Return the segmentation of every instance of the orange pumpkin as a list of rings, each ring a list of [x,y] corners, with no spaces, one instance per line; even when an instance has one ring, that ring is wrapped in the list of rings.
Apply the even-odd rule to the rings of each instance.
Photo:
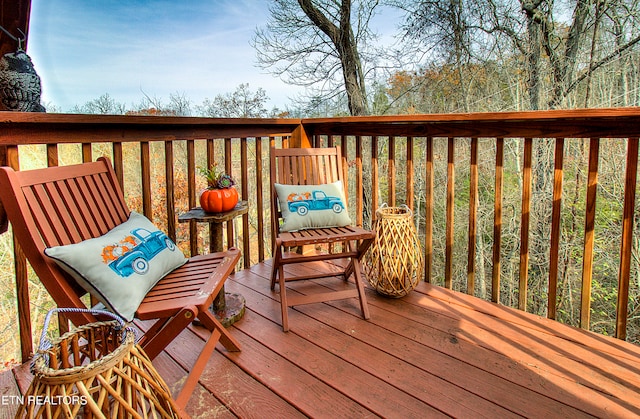
[[[200,204],[205,212],[217,213],[229,211],[235,207],[239,200],[237,189],[233,188],[215,189],[205,189],[200,196]]]

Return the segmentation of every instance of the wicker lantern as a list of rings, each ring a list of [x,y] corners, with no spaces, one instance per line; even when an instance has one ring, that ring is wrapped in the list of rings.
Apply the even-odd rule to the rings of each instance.
[[[396,298],[404,296],[414,289],[420,280],[423,268],[423,257],[415,226],[413,222],[413,213],[407,206],[391,207],[384,205],[377,210],[373,228],[376,233],[375,241],[365,256],[364,268],[369,282],[380,294]]]
[[[33,379],[15,418],[62,418],[83,417],[108,418],[114,417],[181,418],[181,411],[176,407],[166,384],[158,374],[146,354],[135,342],[134,329],[124,328],[121,320],[98,322],[81,326],[50,342],[41,338],[41,343],[32,365]],[[50,316],[48,315],[44,325],[46,332]],[[60,309],[54,311],[71,311],[71,309]]]

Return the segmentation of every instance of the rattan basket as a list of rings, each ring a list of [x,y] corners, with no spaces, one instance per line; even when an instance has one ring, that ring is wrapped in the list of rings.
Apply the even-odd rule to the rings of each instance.
[[[135,333],[133,329],[124,327],[124,321],[118,320],[92,323],[77,328],[50,342],[46,340],[44,332],[39,349],[32,364],[33,380],[17,413],[16,418],[73,418],[80,417],[103,418],[181,418],[180,410],[176,406],[166,384],[156,371],[146,354],[135,342]],[[46,318],[44,330],[46,332],[50,318],[51,311]],[[74,311],[74,309],[58,309],[57,311]],[[107,311],[99,313],[116,317]]]
[[[417,286],[421,277],[423,268],[423,256],[421,247],[413,220],[413,213],[407,206],[391,207],[384,205],[377,210],[373,228],[376,233],[376,237],[364,259],[364,269],[370,284],[382,295],[398,298],[406,295]]]

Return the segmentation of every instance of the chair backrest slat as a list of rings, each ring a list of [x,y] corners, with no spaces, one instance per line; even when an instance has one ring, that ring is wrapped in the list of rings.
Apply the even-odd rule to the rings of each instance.
[[[86,294],[72,278],[57,268],[54,262],[44,255],[44,248],[75,243],[102,235],[128,219],[130,211],[124,201],[123,194],[114,171],[108,159],[102,158],[94,163],[56,167],[18,172],[5,167],[0,168],[0,182],[3,192],[2,199],[17,239],[37,275],[59,306],[77,306],[80,296]]]
[[[274,185],[276,183],[294,185],[322,184],[335,182],[342,179],[342,158],[340,146],[329,148],[307,148],[271,149],[271,183],[272,225],[277,226],[281,217]]]

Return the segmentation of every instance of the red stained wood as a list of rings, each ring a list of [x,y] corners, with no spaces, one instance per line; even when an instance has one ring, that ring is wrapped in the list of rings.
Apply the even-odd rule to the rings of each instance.
[[[524,142],[524,150],[522,176],[522,193],[521,216],[520,251],[518,309],[526,311],[528,276],[529,254],[529,241],[530,219],[532,179],[532,138],[526,138]]]
[[[445,259],[445,287],[451,289],[453,285],[453,246],[454,238],[455,190],[455,142],[453,138],[448,138],[447,166],[447,179],[446,206]]]
[[[100,236],[126,220],[130,213],[110,162],[101,158],[99,162],[18,172],[8,168],[0,169],[0,184],[4,193],[2,199],[13,227],[17,247],[18,242],[40,280],[59,307],[87,308],[81,298],[86,292],[79,287],[72,278],[61,270],[56,263],[43,254],[46,247],[65,245]],[[182,406],[189,398],[201,371],[218,340],[229,350],[239,350],[238,344],[208,310],[241,255],[238,249],[231,249],[226,252],[191,258],[183,265],[162,278],[147,294],[136,312],[136,317],[143,320],[151,319],[156,320],[150,330],[138,341],[152,360],[193,320],[197,319],[213,332],[191,371],[178,400]],[[95,321],[95,317],[86,313],[71,313],[67,316],[77,325]],[[21,325],[21,329],[31,334],[29,318],[25,318],[27,326]],[[28,316],[30,310],[20,309]],[[21,280],[16,286],[21,289]]]
[[[434,202],[434,181],[433,158],[433,138],[430,137],[426,139],[425,176],[425,196],[426,194],[425,203],[425,282],[431,282],[432,277],[433,255],[433,224]]]
[[[500,263],[501,251],[502,212],[502,201],[504,177],[504,168],[503,164],[504,158],[504,138],[496,138],[495,182],[494,199],[494,215],[492,265],[492,281],[491,300],[494,302],[499,302],[500,296],[501,262]]]
[[[262,169],[263,171],[263,148],[262,146],[263,138],[259,137],[255,139],[255,154],[256,158],[255,165],[256,187],[256,203],[257,209],[256,213],[257,225],[257,230],[259,233],[261,238],[258,242],[258,262],[264,261],[265,255],[265,236],[263,232],[265,231],[264,217],[265,203],[264,205],[263,176]],[[245,232],[242,234],[249,234]]]
[[[555,147],[553,200],[552,215],[550,257],[549,273],[548,296],[548,312],[547,317],[551,319],[556,319],[557,290],[558,284],[558,269],[560,245],[560,232],[562,200],[563,178],[564,148],[564,138],[556,139]]]
[[[242,294],[247,302],[247,314],[228,330],[242,346],[242,352],[230,352],[219,346],[207,364],[186,410],[195,417],[204,414],[214,417],[319,417],[480,417],[632,417],[640,415],[640,348],[634,345],[429,284],[423,283],[403,299],[389,299],[367,289],[372,319],[363,321],[351,300],[295,307],[291,312],[292,326],[288,334],[280,330],[278,294],[269,290],[271,260],[234,274],[226,284],[228,291]],[[172,389],[177,389],[210,333],[200,327],[190,327],[182,332],[153,362]],[[344,289],[344,282],[324,280],[292,284],[292,294],[305,295],[320,291]],[[289,267],[301,274],[308,274],[314,267]]]
[[[471,139],[470,160],[470,183],[468,235],[468,256],[467,279],[467,293],[473,296],[475,285],[475,261],[476,257],[477,223],[478,177],[478,165],[477,161],[478,153],[478,138]]]
[[[592,275],[595,240],[595,224],[598,177],[599,145],[599,139],[590,139],[589,160],[585,215],[585,227],[583,253],[583,259],[580,318],[580,326],[588,330],[590,326],[590,317],[591,295]]]
[[[628,306],[630,275],[630,271],[632,252],[633,228],[633,221],[635,205],[636,187],[638,160],[639,138],[633,138],[628,140],[623,214],[623,223],[620,264],[618,286],[619,286],[616,317],[616,336],[620,339],[626,339],[626,331],[628,315]]]
[[[369,315],[364,290],[362,271],[360,261],[375,237],[375,233],[356,226],[310,229],[297,232],[278,232],[273,253],[274,266],[270,277],[272,290],[278,284],[280,295],[282,327],[284,331],[288,331],[288,306],[306,304],[358,296],[363,318],[367,319]],[[272,216],[272,225],[277,226],[281,217],[275,186],[276,183],[292,185],[304,185],[342,181],[346,186],[343,160],[347,160],[346,154],[338,147],[324,148],[271,149],[270,173],[272,196],[271,210]],[[292,297],[288,302],[286,282],[327,276],[321,272],[315,272],[311,275],[285,275],[285,265],[331,260],[349,257],[351,263],[341,273],[346,281],[353,273],[356,285],[350,292],[327,292],[304,298]],[[301,255],[291,257],[286,254],[291,247],[303,247],[318,244],[325,244],[329,246],[329,252],[313,252],[309,254],[303,250]],[[337,251],[332,247],[337,244],[341,244],[341,250]]]

